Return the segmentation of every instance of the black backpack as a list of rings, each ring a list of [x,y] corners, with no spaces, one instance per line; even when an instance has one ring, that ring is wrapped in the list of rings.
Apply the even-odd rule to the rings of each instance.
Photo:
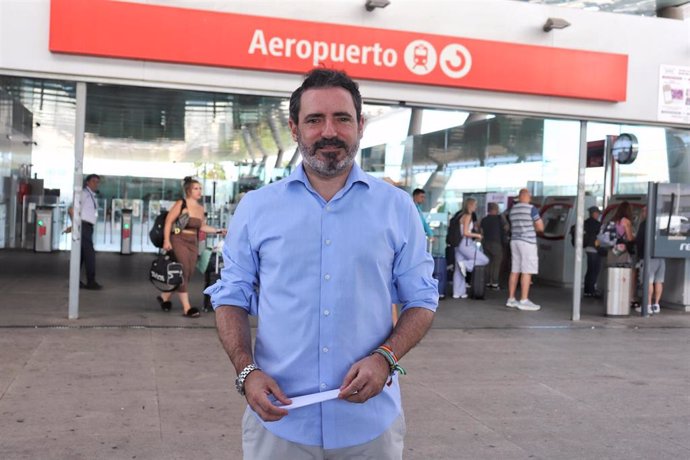
[[[165,222],[168,212],[167,210],[163,210],[156,218],[152,227],[149,233],[150,240],[153,245],[158,248],[162,248],[164,241],[164,230]]]
[[[462,212],[458,211],[450,220],[448,230],[446,237],[446,244],[452,247],[457,247],[461,243],[462,237],[460,227],[460,219],[462,216]]]

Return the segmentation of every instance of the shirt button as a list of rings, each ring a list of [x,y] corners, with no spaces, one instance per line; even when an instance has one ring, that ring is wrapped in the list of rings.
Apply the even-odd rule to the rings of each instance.
[[[327,347],[323,347],[322,350],[325,354],[326,353],[329,351],[329,348]]]
[[[326,211],[330,211],[331,210],[331,206],[329,205],[328,204],[325,208]]]
[[[320,388],[322,389],[326,389],[327,387],[328,386],[324,383],[321,383]]]
[[[324,310],[324,313],[323,311],[324,316],[328,316],[330,315],[330,311],[328,310]]]
[[[331,278],[330,274],[327,274],[324,276],[325,280],[330,280]]]
[[[326,245],[330,245],[331,244],[331,240],[330,239],[326,239],[325,242]]]

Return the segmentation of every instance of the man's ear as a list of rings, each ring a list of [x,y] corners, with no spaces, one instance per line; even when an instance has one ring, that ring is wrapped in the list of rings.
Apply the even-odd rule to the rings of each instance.
[[[365,125],[365,120],[364,116],[360,116],[360,119],[358,125],[358,129],[359,136],[360,140],[363,136],[363,133]]]
[[[297,137],[298,125],[294,122],[292,118],[289,118],[288,123],[289,127],[292,137],[293,141],[297,141]]]

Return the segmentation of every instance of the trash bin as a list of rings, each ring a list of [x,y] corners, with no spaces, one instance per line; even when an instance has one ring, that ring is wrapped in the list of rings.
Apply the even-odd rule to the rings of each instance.
[[[34,222],[35,226],[34,245],[34,252],[52,252],[53,230],[53,213],[54,207],[50,206],[37,206],[35,210],[35,218]]]
[[[630,313],[630,307],[632,294],[633,280],[633,269],[630,267],[608,267],[607,274],[608,281],[607,285],[606,308],[606,312],[607,316],[628,316]]]
[[[121,254],[130,255],[132,254],[132,209],[121,209]]]

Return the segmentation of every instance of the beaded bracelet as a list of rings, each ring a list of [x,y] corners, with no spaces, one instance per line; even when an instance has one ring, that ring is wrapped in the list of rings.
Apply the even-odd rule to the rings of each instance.
[[[390,373],[391,377],[395,372],[397,372],[402,375],[406,375],[407,371],[403,367],[398,364],[398,359],[391,348],[385,345],[380,346],[371,353],[376,353],[381,355],[385,358],[389,365],[390,369]]]

